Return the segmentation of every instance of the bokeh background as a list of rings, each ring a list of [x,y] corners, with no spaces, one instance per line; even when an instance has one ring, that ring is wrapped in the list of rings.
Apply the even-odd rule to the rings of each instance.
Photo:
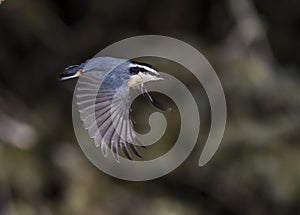
[[[104,1],[54,0],[5,0],[0,6],[0,188],[0,214],[43,214],[47,215],[56,214],[134,214],[165,215],[208,214],[300,214],[300,72],[300,1],[262,0],[189,0],[181,1],[167,0],[157,1],[133,0],[129,1],[117,0]],[[148,182],[129,182],[116,179],[101,172],[87,160],[76,141],[72,125],[71,104],[75,81],[58,82],[57,76],[66,66],[79,63],[92,56],[109,44],[128,37],[143,34],[158,34],[175,37],[191,44],[204,54],[218,73],[226,94],[228,109],[228,120],[223,142],[212,160],[204,167],[198,167],[196,163],[202,149],[195,150],[187,161],[169,175]],[[203,123],[204,128],[209,128],[209,120]]]

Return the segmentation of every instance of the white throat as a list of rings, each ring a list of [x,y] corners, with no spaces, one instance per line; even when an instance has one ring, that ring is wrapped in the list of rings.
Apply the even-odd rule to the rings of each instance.
[[[162,80],[164,79],[156,76],[151,75],[151,74],[139,72],[138,74],[134,75],[131,76],[129,81],[128,82],[128,86],[130,87],[134,87],[138,85],[141,85],[145,83],[151,81]],[[156,73],[158,74],[157,71]]]

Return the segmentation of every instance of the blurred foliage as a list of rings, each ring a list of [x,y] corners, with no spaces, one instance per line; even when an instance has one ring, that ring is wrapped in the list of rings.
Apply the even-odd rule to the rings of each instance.
[[[203,0],[171,1],[116,0],[108,1],[90,0],[86,1],[72,0],[59,1],[55,0],[6,0],[0,6],[0,166],[0,214],[164,214],[300,214],[300,133],[300,82],[299,78],[300,56],[300,1],[260,0],[229,0],[225,1]],[[223,85],[228,103],[228,119],[224,139],[214,158],[205,166],[200,168],[196,165],[201,148],[194,150],[191,157],[172,173],[159,179],[145,182],[128,182],[115,179],[101,172],[88,161],[80,149],[73,132],[71,112],[72,94],[75,82],[58,83],[57,76],[67,65],[76,64],[92,56],[107,45],[124,38],[142,34],[160,34],[179,38],[193,45],[207,57],[217,72]],[[204,130],[209,128],[209,119],[203,122]],[[205,107],[203,115],[208,115],[209,111]],[[206,135],[201,133],[201,142]]]

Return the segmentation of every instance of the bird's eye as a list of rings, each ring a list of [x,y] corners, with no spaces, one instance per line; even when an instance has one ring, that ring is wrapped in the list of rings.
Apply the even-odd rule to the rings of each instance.
[[[130,73],[130,74],[134,75],[139,73],[141,70],[141,68],[136,67],[132,67],[129,69]]]

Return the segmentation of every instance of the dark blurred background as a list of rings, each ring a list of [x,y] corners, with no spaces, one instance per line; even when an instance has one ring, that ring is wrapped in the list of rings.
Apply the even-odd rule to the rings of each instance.
[[[60,1],[56,0],[5,0],[0,6],[0,191],[0,214],[79,214],[155,214],[159,215],[206,214],[300,214],[300,84],[300,0],[260,0],[191,0],[179,1],[169,0],[157,1],[133,0],[129,1],[115,0],[106,1],[94,0],[81,1],[77,0]],[[194,151],[189,159],[169,175],[148,182],[127,182],[113,178],[100,171],[87,160],[77,143],[72,125],[71,104],[75,82],[58,82],[57,76],[66,66],[79,63],[92,56],[108,45],[125,38],[145,34],[157,34],[175,37],[191,44],[204,54],[218,73],[226,94],[228,109],[228,120],[223,142],[212,160],[204,168],[196,166],[200,151]]]

